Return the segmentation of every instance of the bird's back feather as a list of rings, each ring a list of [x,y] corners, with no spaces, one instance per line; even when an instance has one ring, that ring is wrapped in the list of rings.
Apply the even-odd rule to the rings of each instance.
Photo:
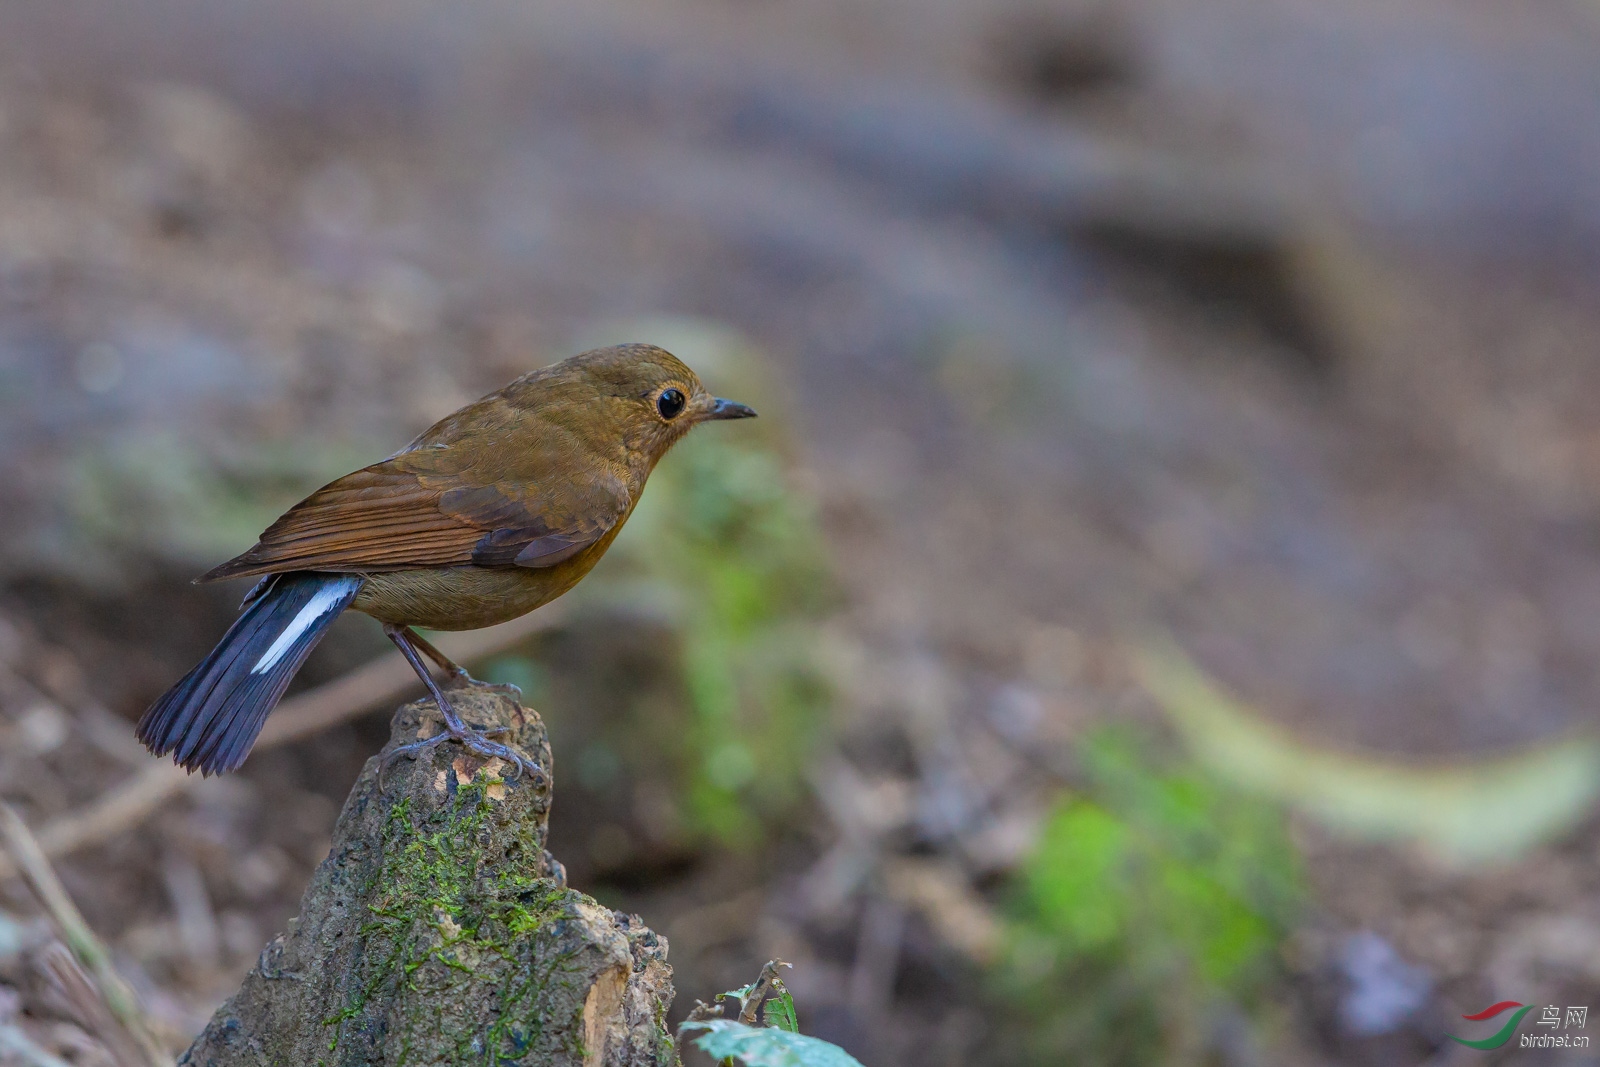
[[[558,564],[603,536],[630,509],[633,493],[620,466],[595,460],[581,464],[582,478],[560,477],[560,462],[528,463],[527,459],[561,446],[566,436],[558,426],[531,415],[488,450],[473,452],[447,447],[417,446],[329,483],[280,517],[250,550],[205,574],[201,581],[302,569],[367,573],[457,565],[542,567]],[[528,469],[503,478],[508,462],[500,452],[519,450]]]

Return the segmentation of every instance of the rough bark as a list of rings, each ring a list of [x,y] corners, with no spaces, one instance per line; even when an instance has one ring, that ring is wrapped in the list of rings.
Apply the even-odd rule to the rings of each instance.
[[[288,929],[266,946],[255,968],[179,1062],[194,1067],[475,1064],[604,1067],[664,1067],[675,1061],[663,1020],[673,994],[666,942],[633,917],[613,912],[566,886],[563,871],[544,849],[551,789],[549,775],[501,779],[497,759],[486,764],[448,741],[416,760],[400,759],[377,785],[381,755],[368,761],[338,820],[330,855],[318,868]],[[493,690],[452,690],[457,707],[468,723],[509,726],[508,738],[549,770],[552,759],[544,727],[537,714]],[[431,701],[400,707],[385,751],[439,729]]]

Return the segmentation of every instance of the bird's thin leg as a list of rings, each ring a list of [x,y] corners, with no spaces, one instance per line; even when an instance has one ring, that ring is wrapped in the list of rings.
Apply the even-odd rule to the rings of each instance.
[[[409,626],[395,628],[385,623],[385,631],[400,647],[414,669],[427,680],[429,673],[415,656],[407,653],[401,638],[419,652],[431,659],[455,681],[465,685],[492,689],[506,693],[519,701],[522,692],[515,686],[481,682],[475,679],[462,667],[420,636]],[[489,735],[507,732],[507,727],[495,727],[482,732]],[[435,690],[430,686],[430,693]],[[399,634],[391,633],[391,629]]]
[[[408,626],[396,628],[417,651],[431,660],[448,674],[458,677],[466,676],[466,670],[447,656],[435,646],[423,638],[414,630]],[[389,632],[387,625],[385,631]]]
[[[502,692],[520,701],[522,694],[520,688],[510,683],[495,683],[485,682],[475,679],[461,666],[419,635],[409,627],[401,627],[401,631],[416,649],[435,663],[455,682],[462,685],[491,689]]]
[[[486,757],[499,757],[520,772],[527,771],[536,783],[543,775],[542,769],[528,757],[506,745],[488,740],[484,733],[470,728],[461,720],[428,671],[412,642],[416,638],[404,627],[384,624],[384,633],[395,643],[434,698],[445,724],[445,731],[439,735],[392,749],[380,770],[380,790],[384,773],[393,761],[404,755],[414,757],[447,740],[454,740],[476,754]]]

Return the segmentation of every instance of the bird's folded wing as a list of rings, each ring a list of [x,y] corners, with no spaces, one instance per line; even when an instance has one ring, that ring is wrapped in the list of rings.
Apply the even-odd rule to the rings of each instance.
[[[355,472],[325,486],[279,518],[250,550],[202,576],[201,581],[294,570],[369,572],[471,564],[485,566],[553,566],[600,539],[626,513],[627,495],[619,483],[599,482],[585,486],[560,485],[553,494],[535,487],[462,484],[464,479],[415,470],[414,454],[404,454]]]

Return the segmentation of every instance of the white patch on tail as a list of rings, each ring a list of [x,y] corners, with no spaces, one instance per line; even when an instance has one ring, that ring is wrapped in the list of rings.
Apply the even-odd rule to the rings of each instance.
[[[299,638],[322,617],[339,606],[339,602],[348,592],[348,586],[345,580],[328,584],[317,591],[311,599],[298,613],[251,669],[251,674],[263,674],[272,669],[294,645]]]

